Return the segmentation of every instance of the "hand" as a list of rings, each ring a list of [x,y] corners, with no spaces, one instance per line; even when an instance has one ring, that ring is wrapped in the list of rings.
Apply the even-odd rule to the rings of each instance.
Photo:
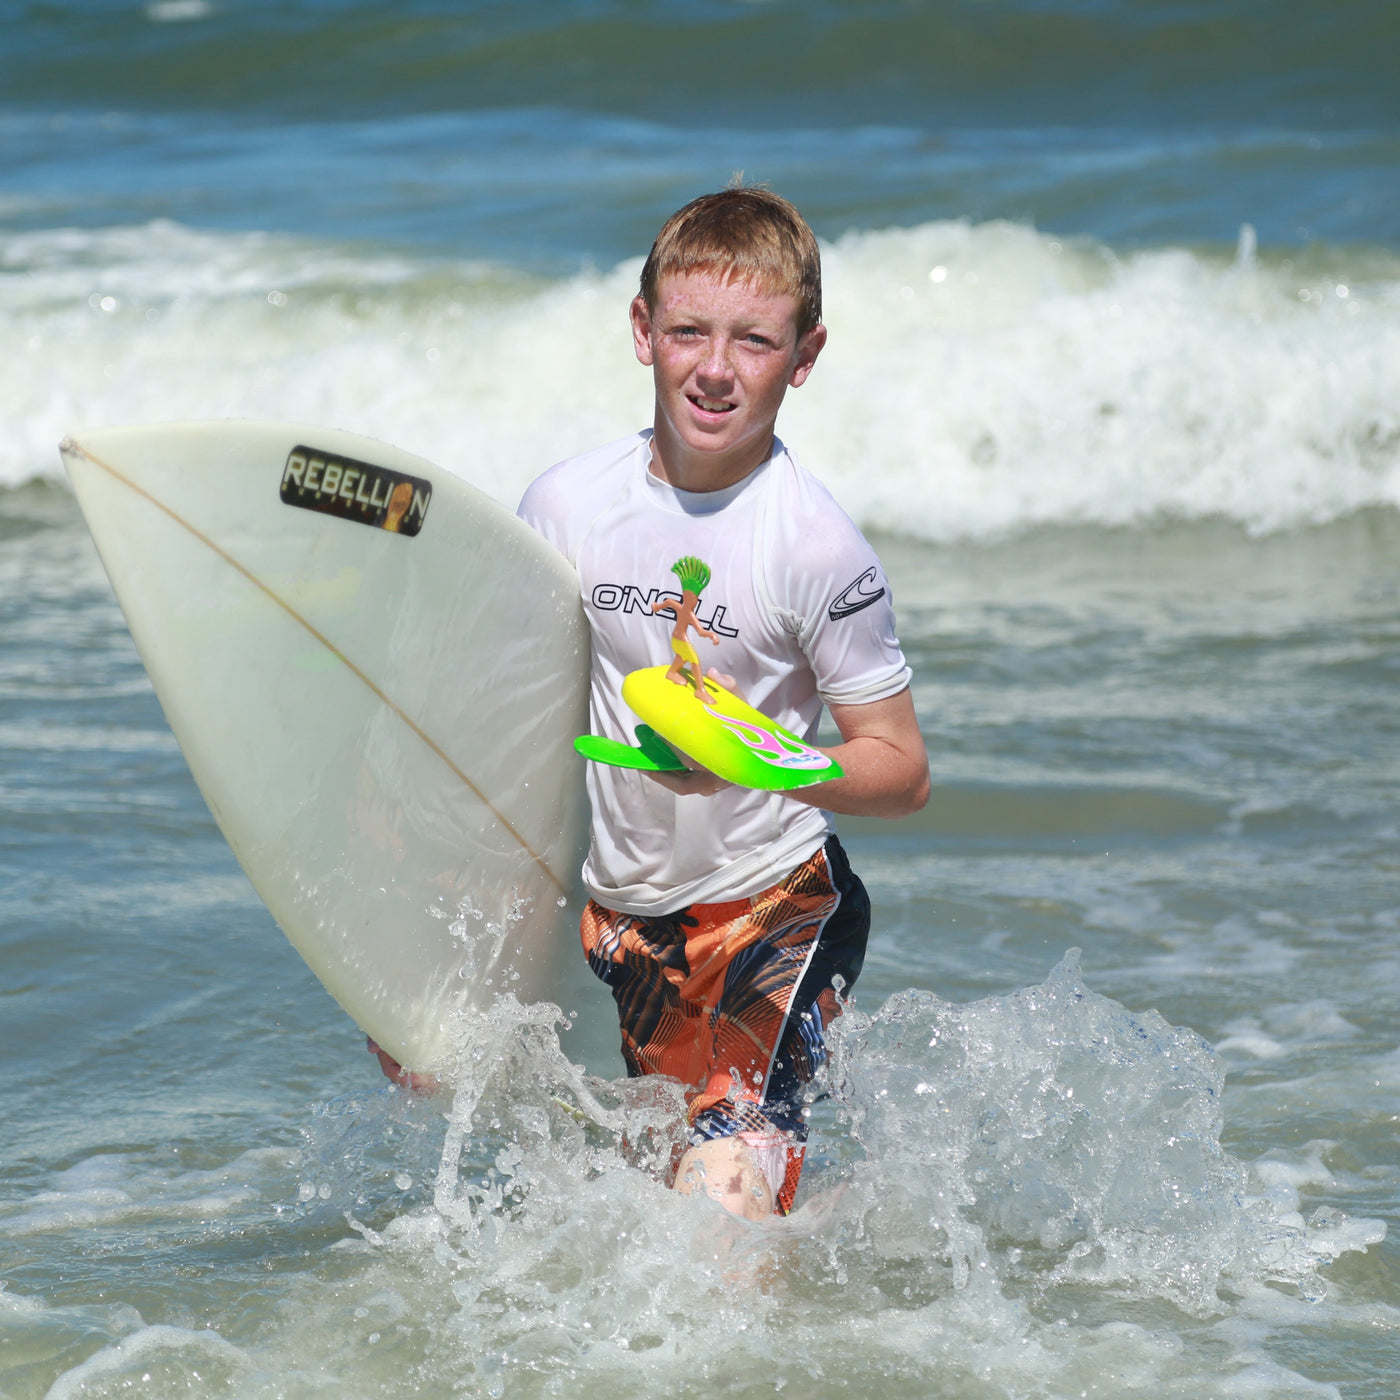
[[[698,766],[686,772],[646,771],[644,775],[679,796],[709,796],[734,785],[706,769]],[[682,754],[689,764],[695,761]]]
[[[645,771],[647,776],[678,796],[710,796],[734,785],[702,766],[688,754],[671,745],[685,762],[691,766],[688,772]],[[705,675],[727,690],[735,694],[736,678],[710,667]]]
[[[377,1056],[381,1068],[386,1078],[418,1095],[427,1095],[436,1092],[439,1086],[435,1076],[407,1070],[367,1035],[366,1044],[368,1051]]]

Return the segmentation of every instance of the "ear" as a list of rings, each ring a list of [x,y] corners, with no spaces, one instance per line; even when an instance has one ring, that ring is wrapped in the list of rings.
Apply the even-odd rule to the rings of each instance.
[[[633,300],[630,306],[630,317],[636,358],[643,366],[652,366],[654,362],[654,355],[651,337],[652,331],[652,318],[644,296],[638,294]]]
[[[793,370],[788,382],[791,387],[799,387],[806,381],[827,338],[827,328],[819,323],[805,334],[798,342]]]

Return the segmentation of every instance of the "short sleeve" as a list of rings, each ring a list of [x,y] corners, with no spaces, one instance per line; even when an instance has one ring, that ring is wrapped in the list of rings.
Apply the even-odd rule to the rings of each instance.
[[[625,490],[629,480],[641,469],[639,454],[648,450],[650,432],[636,433],[585,454],[564,460],[549,468],[527,488],[515,513],[577,567],[579,551],[595,520]]]
[[[576,512],[570,513],[568,495],[557,466],[538,477],[526,490],[517,509],[517,516],[574,563],[576,542],[570,539],[569,523]]]
[[[877,555],[856,526],[822,488],[805,492],[807,508],[780,521],[768,569],[774,614],[780,626],[795,636],[815,676],[818,693],[824,703],[846,705],[872,703],[893,696],[909,685],[911,675],[896,634],[891,588]]]

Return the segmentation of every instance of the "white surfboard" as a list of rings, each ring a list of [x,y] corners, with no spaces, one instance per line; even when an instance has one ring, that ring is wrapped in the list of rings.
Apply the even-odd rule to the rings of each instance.
[[[467,483],[414,456],[362,437],[303,425],[221,422],[107,429],[65,440],[61,450],[79,501],[156,692],[210,809],[261,898],[320,980],[358,1024],[407,1067],[432,1070],[449,1052],[454,1014],[509,989],[527,1001],[552,995],[561,965],[578,954],[560,927],[562,902],[577,880],[583,770],[570,741],[586,729],[587,637],[573,568],[531,530]]]

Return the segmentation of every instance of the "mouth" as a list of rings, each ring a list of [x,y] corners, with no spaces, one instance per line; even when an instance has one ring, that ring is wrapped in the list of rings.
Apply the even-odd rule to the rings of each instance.
[[[715,415],[722,415],[734,411],[738,405],[722,399],[712,399],[697,395],[688,395],[688,400],[703,413]]]

